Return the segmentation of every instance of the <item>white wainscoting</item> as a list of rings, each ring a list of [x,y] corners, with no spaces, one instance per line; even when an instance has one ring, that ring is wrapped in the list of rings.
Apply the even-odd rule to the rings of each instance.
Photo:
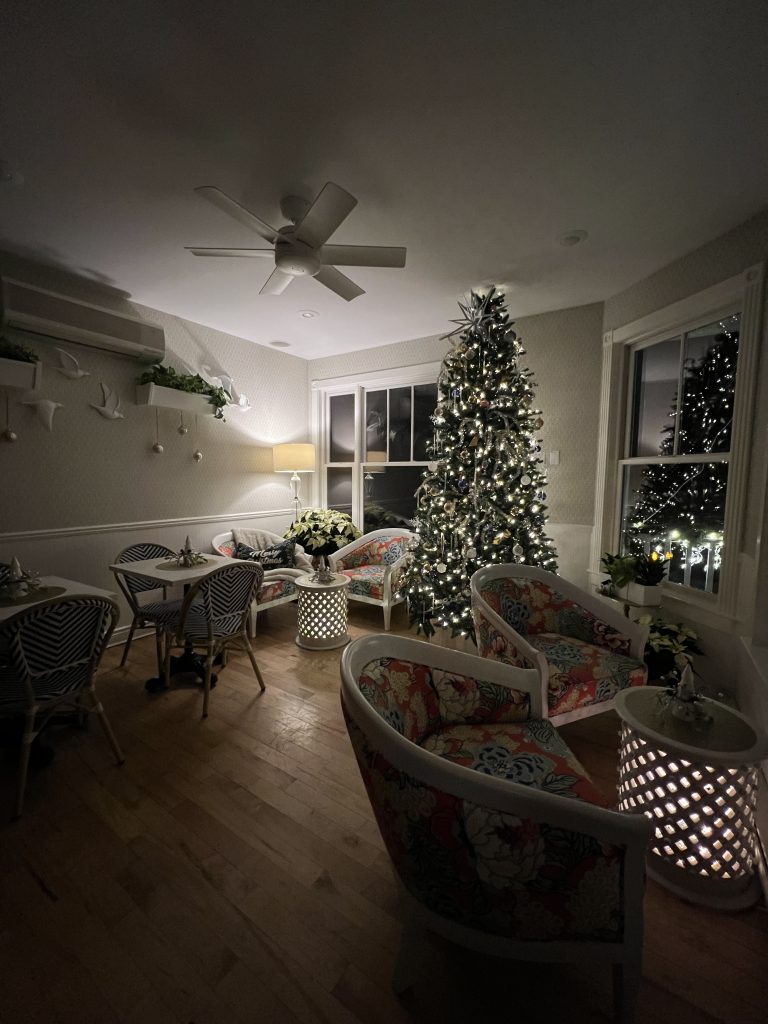
[[[557,549],[558,571],[565,579],[584,589],[590,589],[587,575],[589,563],[593,529],[592,525],[547,522],[545,532],[553,541]]]
[[[164,544],[173,550],[180,550],[188,534],[194,548],[204,552],[211,552],[211,541],[215,535],[239,525],[246,527],[250,524],[281,535],[293,520],[292,509],[275,509],[246,514],[183,518],[154,521],[112,524],[0,534],[0,561],[8,562],[16,555],[24,568],[37,571],[42,575],[54,575],[74,580],[115,592],[121,609],[120,622],[114,639],[121,640],[130,623],[131,615],[108,567],[120,551],[131,544],[146,541]]]

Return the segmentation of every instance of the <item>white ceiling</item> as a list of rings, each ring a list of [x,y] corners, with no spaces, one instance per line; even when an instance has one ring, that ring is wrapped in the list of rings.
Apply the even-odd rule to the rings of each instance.
[[[762,0],[648,0],[632,4],[605,0],[502,2],[320,0],[212,3],[195,0],[78,0],[6,0],[0,15],[0,160],[26,177],[24,186],[0,186],[0,247],[112,283],[141,302],[261,343],[289,341],[292,353],[309,358],[447,331],[459,296],[483,282],[502,282],[515,316],[604,299],[768,205],[768,75],[766,68],[768,5]],[[330,242],[408,246],[406,270],[348,269],[367,294],[348,304],[312,280],[297,281],[281,296],[257,295],[272,266],[266,261],[194,259],[183,245],[258,246],[261,240],[192,193],[194,185],[216,184],[273,224],[280,225],[279,198],[288,192],[313,197],[328,179],[351,191],[360,202]],[[589,240],[571,249],[557,244],[560,234],[576,228],[588,231]],[[320,315],[309,321],[297,314],[308,307]]]

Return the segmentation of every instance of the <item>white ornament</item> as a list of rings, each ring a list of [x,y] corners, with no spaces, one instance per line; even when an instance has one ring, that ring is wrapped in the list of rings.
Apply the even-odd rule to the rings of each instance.
[[[524,550],[519,543],[513,546],[513,553],[516,558],[520,558],[524,554]]]
[[[114,420],[124,418],[124,414],[120,411],[121,403],[120,397],[118,393],[111,390],[108,386],[101,382],[102,395],[103,403],[101,407],[91,402],[91,407],[98,411],[102,417]]]
[[[184,424],[183,413],[180,418],[180,422],[177,428],[177,433],[182,436],[187,434],[189,428]]]
[[[198,463],[202,460],[203,454],[201,450],[197,449],[193,453],[193,458],[196,463]]]
[[[12,443],[18,440],[18,435],[8,425],[0,436],[1,436],[3,440]]]
[[[435,567],[437,572],[441,574],[447,572],[447,565],[443,562],[438,562]]]
[[[164,452],[164,446],[159,442],[155,442],[152,447],[152,450],[154,453],[161,454]]]
[[[524,474],[521,478],[521,485],[526,486],[531,485],[532,479],[528,474]]]
[[[56,367],[57,371],[69,379],[74,380],[89,376],[89,372],[80,369],[78,360],[68,352],[59,348],[54,349],[59,355],[60,366]]]
[[[477,557],[477,552],[476,548],[472,547],[468,547],[465,552],[466,557],[469,559],[473,559]]]
[[[39,399],[37,400],[23,400],[20,404],[34,408],[38,417],[48,431],[52,431],[54,415],[57,409],[63,407],[61,403],[54,402],[46,399]]]

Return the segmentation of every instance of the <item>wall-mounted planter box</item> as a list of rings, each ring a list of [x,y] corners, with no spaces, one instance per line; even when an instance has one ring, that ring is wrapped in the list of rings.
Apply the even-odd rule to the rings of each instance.
[[[634,582],[627,585],[627,599],[635,604],[647,607],[655,607],[661,604],[663,592],[661,586],[645,586]]]
[[[150,383],[136,386],[137,405],[147,405],[175,409],[192,414],[207,415],[214,415],[214,406],[210,404],[207,396],[186,392]]]
[[[42,385],[42,363],[38,362],[34,363],[10,359],[0,358],[0,388],[11,388],[29,391],[36,390]]]

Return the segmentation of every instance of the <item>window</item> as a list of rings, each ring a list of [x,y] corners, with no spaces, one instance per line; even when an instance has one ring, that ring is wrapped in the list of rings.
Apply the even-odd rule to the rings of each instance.
[[[316,428],[325,457],[321,500],[329,507],[348,512],[364,532],[391,526],[412,527],[416,506],[415,494],[431,454],[430,447],[434,434],[431,418],[437,403],[437,363],[395,371],[387,376],[346,385],[339,382],[324,381],[314,385],[318,395],[315,411]]]
[[[627,456],[621,462],[621,546],[624,553],[657,553],[668,558],[668,581],[709,593],[717,593],[725,547],[725,518],[741,314],[733,312],[709,323],[673,337],[644,343],[633,349],[630,367],[632,385],[629,409]]]
[[[764,268],[759,263],[744,272],[604,334],[594,533],[591,552],[590,578],[597,585],[604,576],[599,564],[604,551],[661,551],[671,554],[665,600],[682,603],[680,615],[701,608],[706,621],[729,630],[735,620],[750,618],[751,591],[740,571],[742,546],[749,530],[750,544],[755,527],[744,515],[752,457],[751,428],[757,378]]]

